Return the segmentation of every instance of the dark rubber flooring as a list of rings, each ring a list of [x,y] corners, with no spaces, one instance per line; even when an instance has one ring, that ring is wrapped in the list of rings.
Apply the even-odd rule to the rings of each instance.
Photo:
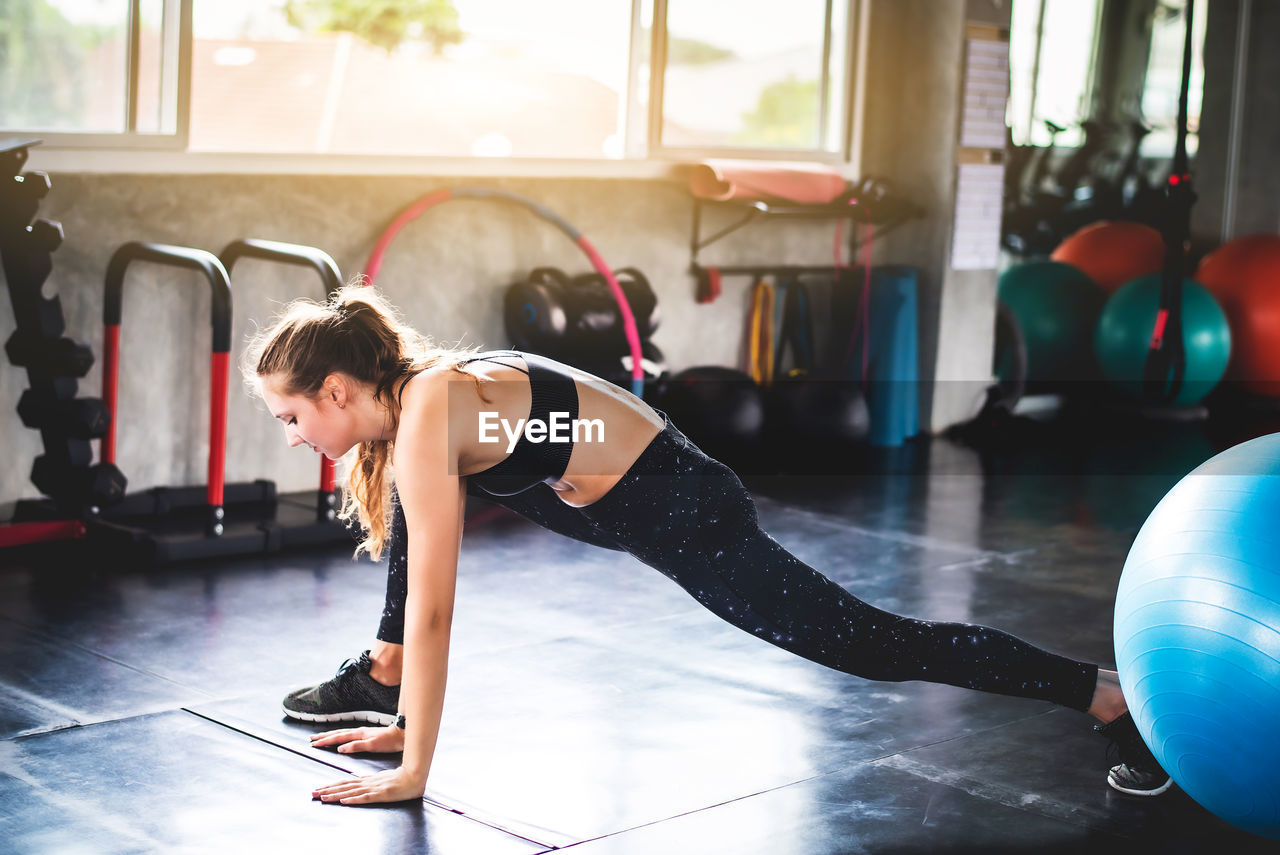
[[[445,721],[425,803],[350,810],[309,800],[312,786],[394,761],[311,750],[306,738],[315,728],[282,719],[277,702],[288,689],[322,679],[372,641],[385,583],[381,569],[340,549],[142,569],[107,569],[88,557],[0,557],[0,851],[19,853],[536,853],[559,847],[587,855],[630,853],[1272,852],[1275,845],[1233,830],[1178,792],[1147,801],[1123,796],[1105,786],[1106,750],[1085,715],[1047,705],[923,684],[878,684],[823,670],[717,621],[666,579],[627,557],[557,537],[511,516],[469,526],[463,549]],[[986,622],[1063,653],[1110,663],[1111,603],[1125,554],[1145,515],[1168,487],[1223,443],[1196,425],[1160,425],[1146,432],[1078,438],[1041,429],[993,437],[978,450],[942,438],[864,457],[844,475],[748,476],[767,530],[796,553],[875,605],[918,616]]]

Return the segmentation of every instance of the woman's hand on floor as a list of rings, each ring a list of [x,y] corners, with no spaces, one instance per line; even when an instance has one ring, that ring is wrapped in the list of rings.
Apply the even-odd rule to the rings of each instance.
[[[349,728],[319,733],[311,736],[311,746],[316,747],[331,747],[336,746],[339,753],[369,752],[374,753],[394,753],[404,751],[404,730],[395,726],[386,727],[369,727]]]
[[[425,791],[425,781],[416,779],[400,767],[353,779],[349,779],[315,789],[311,797],[327,803],[351,805],[404,801],[421,798]]]

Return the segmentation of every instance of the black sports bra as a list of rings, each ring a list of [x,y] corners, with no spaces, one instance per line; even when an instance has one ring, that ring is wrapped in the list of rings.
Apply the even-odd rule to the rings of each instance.
[[[573,441],[559,442],[543,441],[535,444],[522,434],[509,455],[497,464],[467,477],[470,483],[493,495],[508,496],[527,490],[540,482],[553,483],[563,477],[573,449]],[[463,365],[476,361],[494,361],[498,356],[521,357],[529,367],[527,371],[511,364],[507,366],[528,374],[532,399],[528,419],[550,423],[550,413],[568,413],[569,423],[578,418],[579,404],[575,382],[560,364],[543,357],[512,350],[489,352],[464,359],[458,364]],[[500,430],[501,442],[507,442]]]

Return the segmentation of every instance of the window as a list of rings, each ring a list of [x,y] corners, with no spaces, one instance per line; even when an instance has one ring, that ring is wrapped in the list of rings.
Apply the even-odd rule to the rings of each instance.
[[[661,122],[656,138],[662,148],[702,148],[783,149],[836,152],[841,149],[848,5],[824,0],[794,0],[782,7],[774,0],[739,0],[729,8],[720,0],[667,0],[663,56]]]
[[[181,38],[184,3],[179,0],[0,0],[0,128],[34,133],[52,143],[96,145],[179,145],[183,123],[180,119]]]
[[[173,139],[192,152],[610,160],[696,153],[836,157],[845,151],[852,0],[794,0],[783,9],[773,0],[740,0],[728,15],[723,0],[127,0],[0,0],[0,10],[16,9],[20,44],[40,51],[19,80],[7,74],[0,123],[5,129],[37,131],[53,144],[65,144],[79,136],[93,146],[111,137],[144,142]]]
[[[1150,47],[1141,102],[1142,115],[1155,129],[1142,141],[1142,155],[1168,157],[1175,147],[1185,32],[1185,0],[1163,0],[1155,7],[1152,22]],[[1208,3],[1202,1],[1196,5],[1192,31],[1192,60],[1189,79],[1187,148],[1189,155],[1195,155],[1198,145],[1198,133],[1203,85],[1203,49]]]
[[[200,0],[196,3],[190,147],[194,150],[464,156],[601,158],[623,156],[625,128],[622,105],[628,77],[630,3],[601,0],[451,0],[403,3],[423,10],[401,33],[383,33],[331,13],[340,3],[281,0]]]
[[[1012,10],[1010,72],[1011,80],[1008,114],[1014,144],[1047,146],[1051,138],[1046,120],[1065,128],[1053,141],[1058,146],[1079,146],[1083,137],[1077,123],[1084,117],[1090,99],[1098,38],[1100,0],[1016,0]]]

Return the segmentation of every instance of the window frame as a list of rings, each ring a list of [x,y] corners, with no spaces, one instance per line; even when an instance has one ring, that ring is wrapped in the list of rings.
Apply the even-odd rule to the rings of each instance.
[[[163,14],[159,104],[162,116],[172,114],[174,131],[145,132],[137,131],[140,69],[141,0],[128,0],[128,12],[124,130],[117,132],[87,131],[83,132],[46,130],[35,128],[0,126],[0,135],[39,139],[47,150],[65,149],[86,150],[185,151],[187,147],[190,109],[193,0],[162,0]]]
[[[118,133],[47,132],[34,129],[0,127],[0,134],[41,139],[40,160],[47,168],[84,172],[117,172],[130,171],[195,173],[408,175],[412,174],[529,176],[670,177],[674,164],[707,158],[805,160],[851,168],[859,136],[855,116],[864,93],[860,80],[867,4],[859,0],[826,0],[818,140],[827,140],[831,123],[839,123],[838,148],[778,149],[729,147],[682,147],[661,145],[662,99],[665,70],[666,14],[668,0],[652,0],[653,18],[649,35],[648,104],[640,101],[644,83],[644,0],[631,0],[631,24],[627,88],[619,107],[626,137],[622,158],[491,158],[470,156],[191,151],[189,145],[191,110],[194,0],[163,0],[165,15],[160,109],[172,109],[176,128],[171,134],[136,131],[140,14],[140,0],[129,0],[130,19],[126,130]],[[844,37],[843,95],[839,103],[831,103],[830,94],[834,79],[831,54],[836,36]],[[836,34],[832,27],[836,2],[845,4],[845,32]]]

